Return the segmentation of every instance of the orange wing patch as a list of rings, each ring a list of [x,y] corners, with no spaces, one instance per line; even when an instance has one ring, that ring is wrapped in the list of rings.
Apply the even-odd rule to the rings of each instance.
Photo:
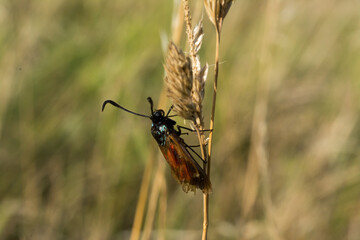
[[[182,142],[183,140],[179,137],[173,134],[167,136],[167,138],[165,146],[159,146],[172,171],[174,177],[182,186],[184,192],[188,192],[189,190],[195,192],[196,188],[200,188],[205,194],[211,192],[211,184],[208,177],[204,171],[199,165],[193,158],[187,150]]]

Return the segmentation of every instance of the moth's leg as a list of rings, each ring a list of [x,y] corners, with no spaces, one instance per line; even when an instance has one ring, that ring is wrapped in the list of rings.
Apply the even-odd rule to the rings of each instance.
[[[187,145],[187,147],[191,148],[200,147],[202,145]]]
[[[206,163],[208,162],[204,160],[196,151],[192,149],[192,146],[190,146],[185,143],[184,143],[186,147],[187,148],[191,150],[199,159],[202,159],[200,160],[204,163]]]
[[[177,125],[178,130],[181,131],[180,129],[184,129],[189,131],[192,132],[196,132],[196,130],[186,127]],[[213,130],[210,129],[206,129],[202,130],[198,130],[201,132],[209,132]]]

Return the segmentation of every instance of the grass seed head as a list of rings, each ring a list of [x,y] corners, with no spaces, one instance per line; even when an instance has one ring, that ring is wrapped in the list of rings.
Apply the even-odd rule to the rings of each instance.
[[[175,112],[186,120],[191,120],[196,126],[200,126],[203,122],[202,111],[202,104],[204,96],[204,90],[208,67],[207,63],[199,72],[199,74],[193,75],[193,67],[190,58],[186,56],[181,49],[176,46],[173,42],[169,42],[168,51],[165,61],[165,81],[167,88],[167,96],[172,100],[174,107],[174,112]]]

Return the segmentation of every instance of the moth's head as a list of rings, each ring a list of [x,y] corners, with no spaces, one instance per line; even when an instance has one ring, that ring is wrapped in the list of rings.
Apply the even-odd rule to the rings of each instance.
[[[153,122],[154,123],[159,123],[163,122],[165,118],[164,116],[165,114],[163,110],[161,109],[153,111],[150,118]]]

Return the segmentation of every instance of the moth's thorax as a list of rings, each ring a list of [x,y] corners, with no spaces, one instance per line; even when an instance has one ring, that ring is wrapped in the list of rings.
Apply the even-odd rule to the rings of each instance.
[[[159,123],[153,123],[151,128],[151,132],[153,136],[158,143],[159,145],[164,146],[166,142],[166,139],[169,134],[170,129],[165,125],[167,124]]]
[[[164,115],[164,111],[162,110],[155,110],[151,116],[152,123],[151,132],[153,136],[157,142],[160,146],[165,146],[167,138],[168,135],[174,132],[174,127],[176,123],[176,122]]]

